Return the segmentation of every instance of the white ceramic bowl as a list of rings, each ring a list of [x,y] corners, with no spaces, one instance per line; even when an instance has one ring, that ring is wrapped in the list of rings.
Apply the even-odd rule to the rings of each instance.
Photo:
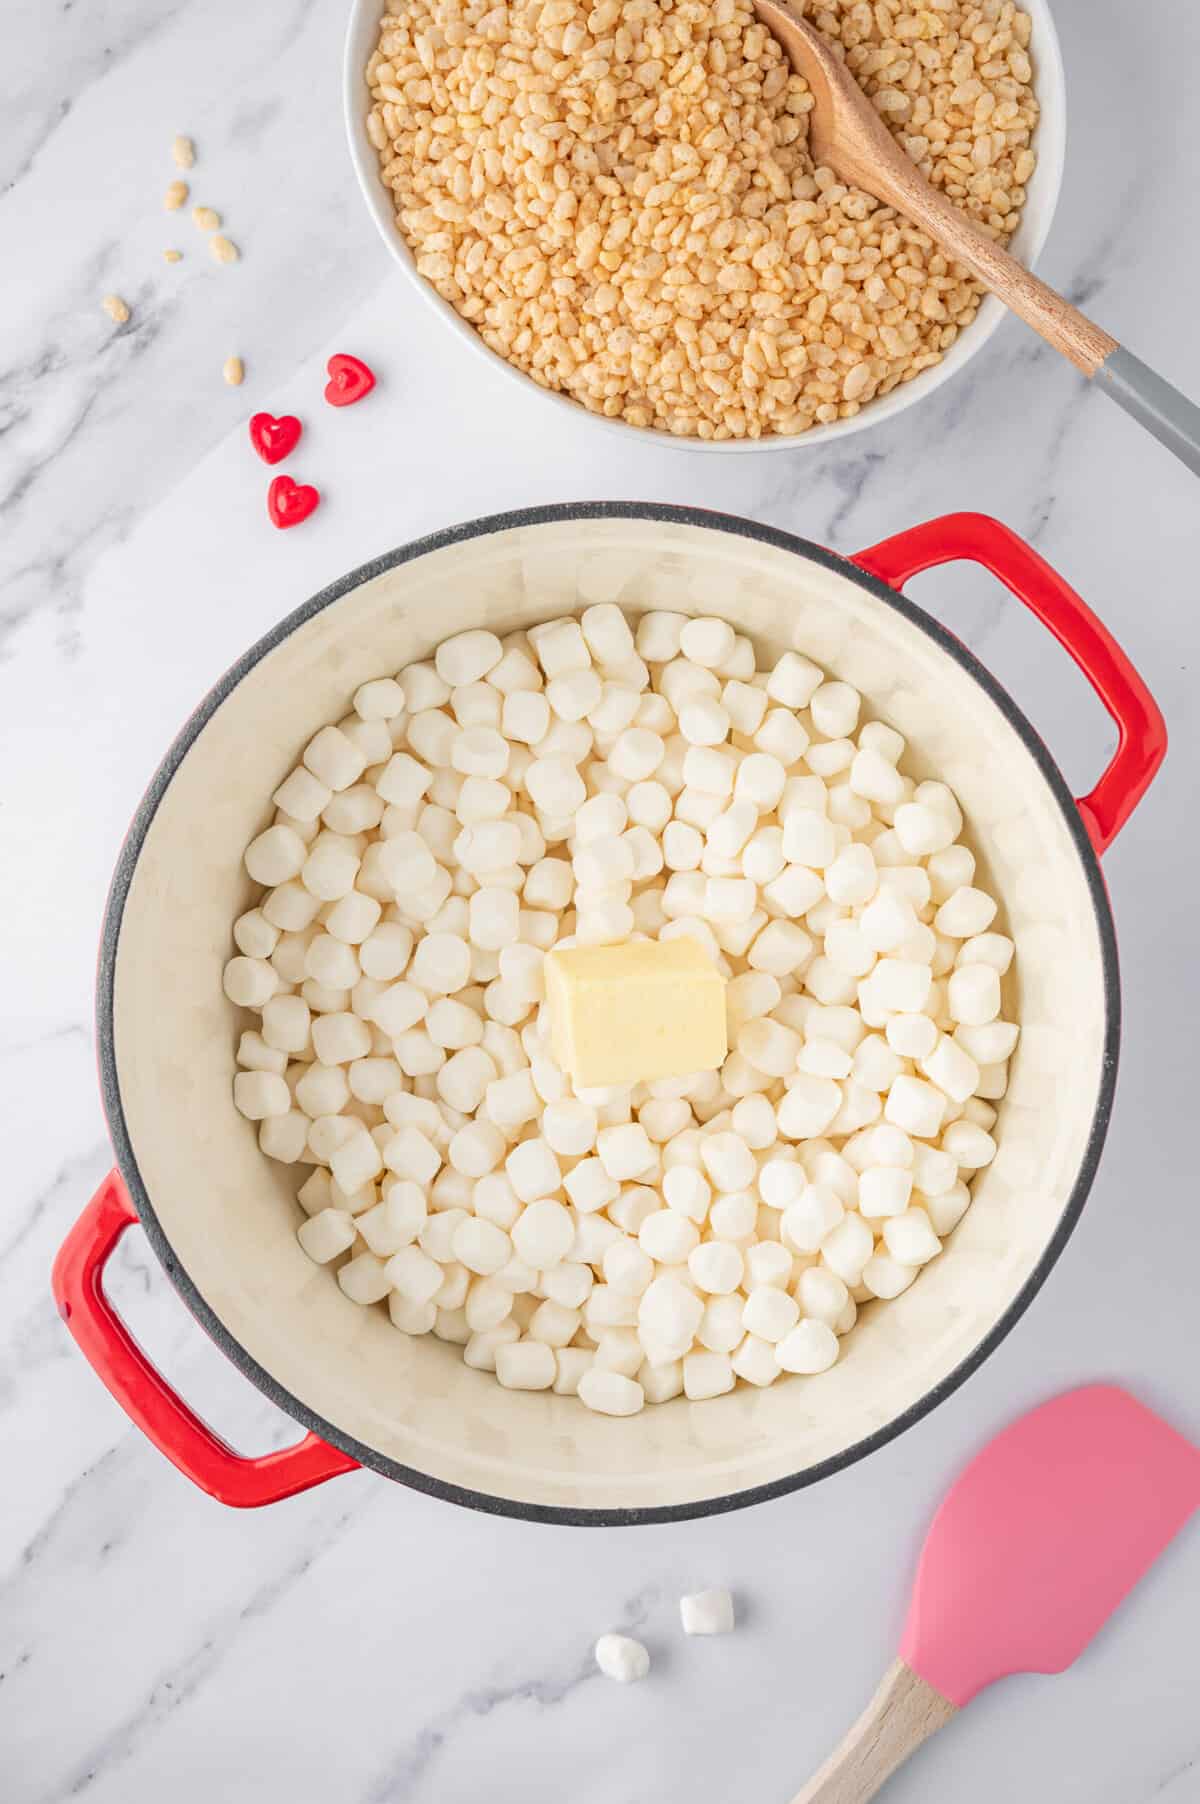
[[[119,1166],[72,1233],[56,1266],[55,1294],[75,1336],[122,1405],[181,1469],[226,1503],[266,1503],[360,1462],[404,1483],[487,1510],[572,1522],[657,1521],[730,1508],[814,1481],[897,1435],[959,1384],[1016,1321],[1067,1240],[1094,1173],[1114,1091],[1119,1004],[1113,927],[1098,859],[1153,775],[1165,747],[1160,715],[1125,658],[1076,595],[1006,529],[972,514],[926,524],[850,561],[770,528],[693,509],[606,503],[536,509],[455,528],[377,559],[306,603],[242,658],[195,713],[165,758],[131,828],[111,890],[98,983],[98,1040],[105,1104]],[[266,1159],[230,1095],[238,1019],[221,992],[232,922],[253,897],[241,854],[269,817],[269,797],[319,723],[341,716],[361,681],[427,656],[444,636],[481,624],[503,633],[597,601],[725,616],[754,639],[761,661],[800,646],[862,690],[869,710],[906,733],[913,774],[944,776],[959,793],[985,886],[999,897],[1018,949],[1008,1001],[1023,1026],[997,1128],[998,1156],[977,1180],[973,1205],[936,1262],[894,1303],[865,1309],[833,1370],[692,1405],[681,1397],[622,1422],[591,1414],[574,1398],[506,1391],[441,1341],[400,1336],[382,1310],[357,1308],[298,1246],[297,1172]],[[1047,623],[1093,680],[1120,727],[1120,747],[1091,795],[1076,805],[1048,751],[1013,702],[957,641],[889,585],[952,557],[984,562]],[[138,1218],[184,1299],[242,1372],[313,1433],[298,1447],[256,1461],[236,1457],[190,1415],[112,1317],[100,1276],[119,1233]]]
[[[412,254],[395,224],[392,198],[380,179],[378,153],[367,136],[366,119],[371,104],[364,71],[376,41],[385,0],[352,0],[344,53],[343,88],[345,118],[351,156],[365,203],[391,256],[463,345],[554,406],[609,430],[690,451],[743,454],[817,447],[885,422],[930,395],[957,374],[984,345],[1005,317],[1006,309],[994,295],[984,298],[976,317],[938,364],[869,405],[852,419],[817,426],[802,435],[714,442],[682,437],[594,414],[572,399],[542,387],[490,349],[474,329],[418,274]],[[1048,0],[1020,0],[1033,19],[1033,51],[1041,116],[1035,146],[1038,158],[1020,227],[1010,248],[1020,261],[1032,268],[1045,243],[1056,208],[1063,175],[1066,131],[1066,92],[1061,51]]]

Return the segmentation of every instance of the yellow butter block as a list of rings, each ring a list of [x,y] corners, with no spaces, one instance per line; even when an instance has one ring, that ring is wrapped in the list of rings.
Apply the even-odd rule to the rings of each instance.
[[[554,1058],[578,1088],[628,1085],[720,1067],[727,1054],[725,981],[704,949],[694,940],[678,938],[663,942],[639,941],[616,945],[576,947],[550,951],[544,961]]]

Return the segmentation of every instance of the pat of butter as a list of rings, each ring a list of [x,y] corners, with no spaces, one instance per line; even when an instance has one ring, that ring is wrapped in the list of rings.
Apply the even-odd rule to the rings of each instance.
[[[544,962],[554,1058],[580,1088],[628,1085],[720,1067],[727,1054],[725,982],[705,950],[695,941],[683,937],[663,942],[639,941],[616,945],[575,947],[549,951]]]

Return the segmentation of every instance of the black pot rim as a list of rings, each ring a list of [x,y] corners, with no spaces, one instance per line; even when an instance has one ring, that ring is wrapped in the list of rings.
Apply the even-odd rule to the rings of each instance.
[[[486,1513],[551,1524],[601,1527],[669,1523],[726,1513],[793,1493],[856,1463],[918,1423],[962,1385],[1006,1338],[1044,1283],[1075,1228],[1095,1176],[1112,1112],[1117,1070],[1121,1006],[1116,936],[1104,878],[1074,799],[1051,752],[1009,694],[961,642],[904,596],[840,555],[793,534],[736,516],[687,506],[638,502],[556,503],[490,515],[439,530],[379,555],[335,581],[281,620],[229,669],[189,717],[149,783],[121,849],[106,904],[97,976],[96,1023],[102,1099],[118,1164],[151,1245],[189,1309],[228,1358],[284,1413],[364,1466],[420,1492]],[[145,836],[181,762],[215,712],[249,672],[301,625],[355,589],[385,572],[446,547],[515,528],[600,519],[630,519],[703,527],[798,555],[850,580],[904,617],[977,682],[1004,715],[1038,766],[1058,806],[1079,857],[1093,906],[1102,957],[1105,1022],[1100,1087],[1088,1142],[1059,1222],[1029,1278],[996,1323],[952,1372],[887,1425],[823,1462],[768,1483],[676,1506],[590,1509],[532,1504],[449,1483],[391,1459],[323,1419],[254,1360],[228,1330],[176,1258],[138,1169],[120,1097],[114,1039],[114,988],[118,943],[125,904]]]

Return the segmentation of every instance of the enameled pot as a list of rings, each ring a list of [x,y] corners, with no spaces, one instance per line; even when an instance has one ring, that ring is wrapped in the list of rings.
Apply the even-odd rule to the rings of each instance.
[[[211,1495],[236,1506],[269,1503],[360,1464],[445,1499],[528,1518],[585,1524],[664,1521],[739,1507],[813,1482],[874,1450],[919,1419],[960,1384],[1012,1328],[1063,1249],[1092,1183],[1111,1109],[1118,1048],[1119,986],[1113,925],[1099,861],[1153,776],[1166,750],[1162,719],[1146,687],[1095,615],[1035,552],[997,522],[968,513],[931,521],[850,558],[745,520],[663,505],[597,504],[532,509],[453,528],[375,559],[307,602],[246,653],[189,720],[153,779],[121,853],[105,917],[97,1006],[100,1077],[118,1165],[68,1237],[54,1269],[55,1293],[67,1324],[110,1391],[163,1452]],[[1000,1150],[943,1254],[899,1300],[864,1313],[831,1372],[692,1405],[681,1398],[620,1422],[591,1414],[573,1398],[503,1391],[492,1376],[466,1368],[456,1347],[397,1334],[383,1311],[358,1309],[298,1247],[294,1173],[268,1161],[230,1098],[237,1022],[220,984],[234,917],[250,904],[241,851],[264,824],[264,804],[318,724],[340,715],[360,682],[426,656],[448,634],[483,623],[502,633],[600,600],[728,617],[769,657],[799,646],[863,692],[868,708],[907,735],[914,774],[944,777],[960,796],[981,872],[1018,947],[1007,1004],[1024,1026],[996,1130]],[[1092,793],[1074,802],[1051,755],[1013,700],[963,646],[901,593],[917,572],[957,558],[984,564],[1064,645],[1116,720],[1120,744]],[[235,1365],[309,1432],[296,1446],[257,1460],[238,1456],[187,1408],[131,1339],[102,1293],[102,1268],[122,1232],[138,1219],[187,1304]]]

